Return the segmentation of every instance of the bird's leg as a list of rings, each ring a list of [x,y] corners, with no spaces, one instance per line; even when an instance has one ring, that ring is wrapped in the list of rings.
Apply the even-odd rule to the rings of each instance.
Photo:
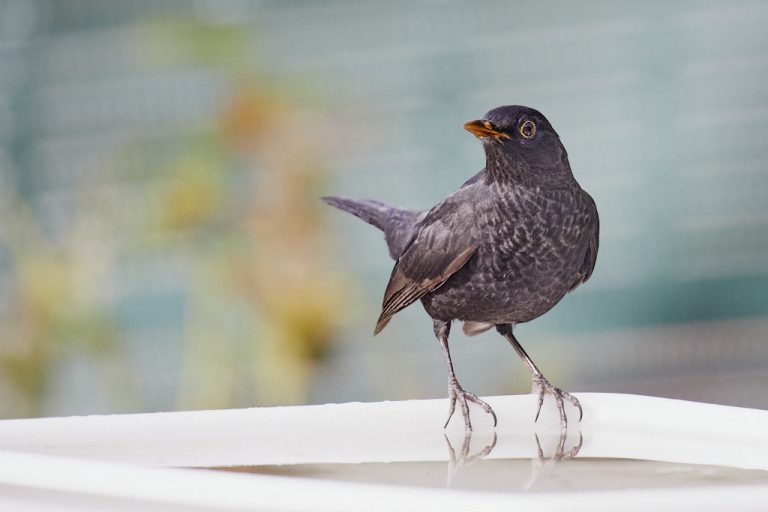
[[[532,376],[532,392],[538,394],[538,406],[535,421],[537,421],[543,404],[544,396],[547,393],[551,394],[555,400],[559,411],[561,426],[564,430],[567,426],[567,417],[565,411],[564,400],[571,402],[579,411],[579,422],[582,419],[583,413],[579,400],[567,392],[554,386],[542,373],[528,355],[515,337],[512,331],[512,325],[508,324],[497,325],[498,332],[504,336],[516,351],[519,356],[528,367]]]
[[[444,428],[447,426],[455,410],[457,400],[460,405],[465,424],[465,432],[471,432],[472,428],[470,419],[468,402],[472,402],[477,404],[482,407],[484,411],[492,416],[494,428],[497,423],[496,415],[492,408],[484,401],[479,398],[473,393],[464,390],[459,384],[455,374],[448,346],[448,338],[450,330],[450,322],[438,320],[434,320],[434,331],[443,351],[448,372],[449,400],[449,413]]]

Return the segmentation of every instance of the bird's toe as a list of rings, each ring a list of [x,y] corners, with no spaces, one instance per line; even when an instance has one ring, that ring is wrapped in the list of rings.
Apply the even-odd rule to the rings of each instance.
[[[580,403],[578,399],[569,393],[555,386],[544,377],[540,375],[533,379],[533,387],[538,396],[538,405],[535,420],[537,420],[541,411],[545,394],[549,393],[554,398],[560,417],[561,428],[567,428],[568,419],[565,409],[565,402],[566,400],[579,410],[579,422],[583,416],[583,411]]]

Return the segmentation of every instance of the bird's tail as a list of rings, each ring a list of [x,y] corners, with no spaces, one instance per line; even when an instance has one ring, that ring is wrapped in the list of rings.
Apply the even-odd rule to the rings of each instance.
[[[422,212],[394,207],[375,200],[358,200],[336,197],[321,197],[323,201],[342,210],[349,212],[368,223],[376,227],[384,232],[391,257],[396,260],[401,254],[415,232],[418,223],[422,217]]]
[[[396,208],[374,200],[356,200],[344,198],[327,196],[320,198],[325,202],[340,209],[353,214],[359,218],[383,231],[386,229],[390,212]]]

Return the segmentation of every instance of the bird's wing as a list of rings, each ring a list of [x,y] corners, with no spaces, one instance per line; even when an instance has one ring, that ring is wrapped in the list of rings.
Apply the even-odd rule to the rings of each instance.
[[[473,238],[474,210],[471,202],[456,200],[450,198],[429,211],[416,234],[394,266],[385,294],[381,313],[375,329],[375,335],[384,328],[394,314],[440,286],[452,275],[464,266],[478,248]]]
[[[595,267],[599,244],[599,218],[594,200],[586,192],[584,193],[588,200],[594,223],[584,261],[582,264],[581,271],[582,277],[581,282],[586,282],[591,276]]]

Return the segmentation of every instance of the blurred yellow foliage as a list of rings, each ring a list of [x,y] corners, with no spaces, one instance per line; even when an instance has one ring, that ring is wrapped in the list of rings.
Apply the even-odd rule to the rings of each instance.
[[[184,155],[173,164],[173,169],[168,170],[167,174],[173,177],[167,185],[163,198],[163,217],[169,228],[174,229],[182,229],[196,226],[215,216],[222,200],[222,163],[220,157],[216,158],[209,154],[194,151],[191,155]]]
[[[263,62],[252,62],[253,30],[247,26],[193,18],[153,21],[121,33],[132,41],[137,74],[194,67],[223,79],[221,104],[210,119],[192,124],[166,125],[156,134],[154,126],[109,127],[125,140],[109,148],[112,153],[81,156],[101,166],[90,179],[55,182],[51,196],[72,198],[66,217],[51,234],[44,231],[33,206],[37,191],[17,199],[19,218],[9,221],[19,232],[5,240],[12,248],[13,300],[0,329],[0,401],[0,414],[7,416],[41,414],[63,361],[70,358],[100,367],[87,377],[117,384],[108,394],[116,409],[159,403],[151,383],[161,381],[166,375],[146,377],[138,356],[155,346],[159,359],[176,353],[170,344],[181,342],[180,381],[175,389],[178,407],[221,407],[267,403],[297,403],[309,400],[313,373],[330,351],[344,318],[343,298],[350,284],[335,269],[325,223],[326,211],[318,199],[327,174],[322,163],[328,155],[328,130],[321,124],[317,98],[298,98],[290,92],[291,81],[271,74]],[[152,336],[145,347],[130,346]],[[84,130],[78,138],[100,135]]]

